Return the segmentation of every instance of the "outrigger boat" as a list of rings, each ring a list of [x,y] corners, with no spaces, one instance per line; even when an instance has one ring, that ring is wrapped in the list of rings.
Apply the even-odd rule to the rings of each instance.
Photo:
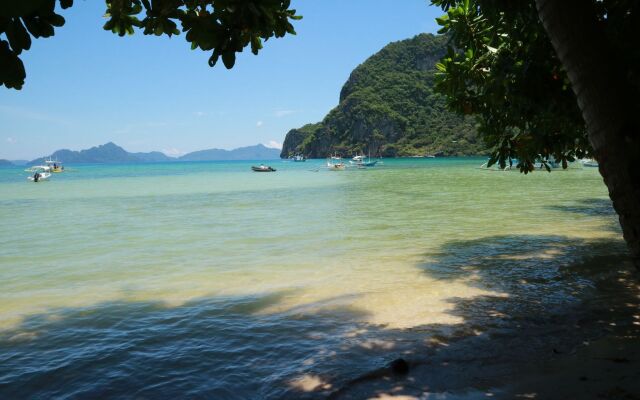
[[[251,169],[255,172],[274,172],[277,170],[269,166],[261,165],[259,166],[252,166]]]
[[[349,163],[357,166],[358,168],[371,167],[375,166],[378,162],[378,160],[371,160],[370,155],[367,159],[364,155],[355,155]]]
[[[57,160],[52,160],[50,156],[49,158],[45,160],[45,163],[51,168],[51,172],[55,173],[59,173],[64,172],[64,167],[61,162]]]

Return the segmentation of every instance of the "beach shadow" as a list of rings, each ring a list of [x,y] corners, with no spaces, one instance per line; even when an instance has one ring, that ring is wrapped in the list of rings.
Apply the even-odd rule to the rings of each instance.
[[[404,333],[386,332],[384,328],[366,325],[367,314],[355,308],[344,305],[346,298],[325,299],[318,307],[279,307],[297,291],[284,290],[273,293],[241,296],[211,296],[175,306],[153,301],[115,301],[96,304],[88,307],[51,309],[45,313],[27,316],[18,326],[0,332],[0,399],[55,398],[88,399],[130,398],[143,399],[186,398],[223,399],[310,399],[323,398],[352,377],[364,374],[374,365],[383,365],[394,356]]]
[[[544,207],[550,210],[561,211],[585,215],[588,216],[615,216],[616,214],[610,199],[606,198],[594,198],[592,199],[582,199],[576,202],[576,204],[570,205],[549,205]]]
[[[157,399],[162,398],[267,399],[357,399],[390,396],[420,396],[426,393],[465,393],[484,397],[486,392],[499,397],[499,388],[535,364],[539,365],[572,352],[586,340],[608,334],[630,335],[637,330],[632,317],[639,307],[637,278],[630,270],[622,240],[583,240],[556,235],[496,236],[469,241],[452,241],[443,246],[437,254],[427,254],[417,268],[433,280],[464,281],[470,287],[481,288],[491,293],[474,297],[449,297],[450,314],[459,318],[460,323],[423,325],[406,330],[368,324],[366,312],[344,304],[348,298],[325,299],[322,307],[279,308],[295,291],[239,296],[211,296],[176,306],[150,301],[116,301],[79,308],[52,309],[45,313],[29,316],[17,327],[0,332],[0,398],[12,399],[65,397],[74,399],[113,398]],[[408,373],[390,362],[400,358],[407,361]]]
[[[332,399],[433,398],[462,399],[491,398],[514,398],[516,394],[524,398],[543,398],[534,393],[504,392],[503,388],[528,376],[531,371],[543,370],[559,359],[601,337],[640,338],[637,319],[640,306],[640,292],[637,273],[629,261],[624,243],[620,240],[586,240],[553,235],[549,236],[527,235],[523,236],[496,236],[468,241],[453,241],[443,246],[437,255],[429,254],[418,267],[431,278],[452,281],[465,280],[469,285],[495,293],[468,298],[448,298],[453,307],[449,313],[462,319],[462,324],[446,326],[434,324],[415,328],[425,333],[425,342],[404,357],[410,366],[409,374],[394,373],[393,368],[385,367],[355,379],[331,395]],[[577,370],[568,385],[581,385],[580,379],[588,379]],[[620,360],[627,361],[624,357],[611,357],[612,365]],[[588,371],[595,377],[600,371]]]

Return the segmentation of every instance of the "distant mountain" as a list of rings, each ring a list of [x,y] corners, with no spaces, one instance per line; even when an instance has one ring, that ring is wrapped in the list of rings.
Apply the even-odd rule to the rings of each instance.
[[[2,159],[0,159],[0,167],[3,167],[14,166],[14,164],[8,160]]]
[[[269,148],[261,144],[229,150],[215,149],[203,150],[189,153],[177,159],[166,155],[158,151],[130,153],[114,143],[110,142],[102,145],[79,151],[74,151],[66,149],[58,150],[49,156],[36,159],[25,163],[31,165],[43,164],[46,158],[60,161],[66,164],[81,163],[136,163],[180,161],[202,161],[225,160],[271,160],[278,159],[280,155],[280,150]],[[10,163],[6,165],[14,165]]]
[[[259,145],[238,148],[233,150],[213,149],[196,151],[185,155],[179,158],[180,161],[203,161],[226,160],[272,160],[280,158],[280,150],[278,149],[268,148],[261,144],[257,144]]]
[[[141,153],[130,153],[110,141],[109,143],[88,149],[79,151],[74,151],[66,149],[59,150],[53,153],[50,157],[55,160],[59,160],[67,164],[74,163],[125,163],[148,162],[170,161],[175,160],[159,152]],[[42,164],[47,157],[42,157],[29,162],[29,164]]]
[[[20,166],[25,165],[29,163],[29,160],[9,160],[13,165]]]
[[[175,158],[170,157],[161,152],[157,151],[148,152],[146,153],[142,152],[132,153],[128,153],[135,157],[142,162],[160,162],[175,161]]]

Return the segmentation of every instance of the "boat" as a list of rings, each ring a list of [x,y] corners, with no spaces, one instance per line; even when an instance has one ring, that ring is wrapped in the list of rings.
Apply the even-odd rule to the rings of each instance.
[[[49,158],[45,160],[46,165],[50,167],[51,168],[51,172],[55,173],[59,173],[64,172],[64,167],[61,162],[57,160],[52,160],[50,156]]]
[[[251,169],[255,172],[274,172],[277,170],[269,166],[261,165],[259,166],[252,166]]]
[[[330,162],[327,162],[327,167],[328,169],[333,171],[344,170],[346,169],[346,165],[344,163],[340,162],[338,162],[336,163],[328,161]]]
[[[296,155],[291,157],[290,156],[290,160],[294,161],[295,162],[305,162],[306,160],[304,156],[302,155]]]
[[[599,167],[599,166],[598,162],[594,159],[581,159],[580,162],[584,167]]]
[[[371,167],[375,166],[378,162],[378,160],[371,161],[370,155],[367,159],[364,155],[357,155],[352,158],[352,160],[348,162],[355,165],[359,168],[364,167]]]
[[[49,179],[51,175],[51,167],[47,166],[34,166],[24,171],[33,172],[33,175],[27,177],[28,181],[37,182],[44,181]]]

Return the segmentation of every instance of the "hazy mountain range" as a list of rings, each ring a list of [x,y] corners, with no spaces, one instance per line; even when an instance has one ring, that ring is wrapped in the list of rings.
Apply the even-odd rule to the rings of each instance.
[[[77,151],[65,149],[57,150],[49,156],[35,159],[27,163],[32,165],[44,163],[44,160],[50,157],[66,164],[81,163],[135,163],[181,161],[205,161],[228,160],[270,160],[279,159],[280,149],[269,148],[261,144],[239,148],[231,150],[215,149],[202,150],[188,153],[180,157],[170,157],[158,151],[132,153],[113,143],[108,143],[88,149]]]

